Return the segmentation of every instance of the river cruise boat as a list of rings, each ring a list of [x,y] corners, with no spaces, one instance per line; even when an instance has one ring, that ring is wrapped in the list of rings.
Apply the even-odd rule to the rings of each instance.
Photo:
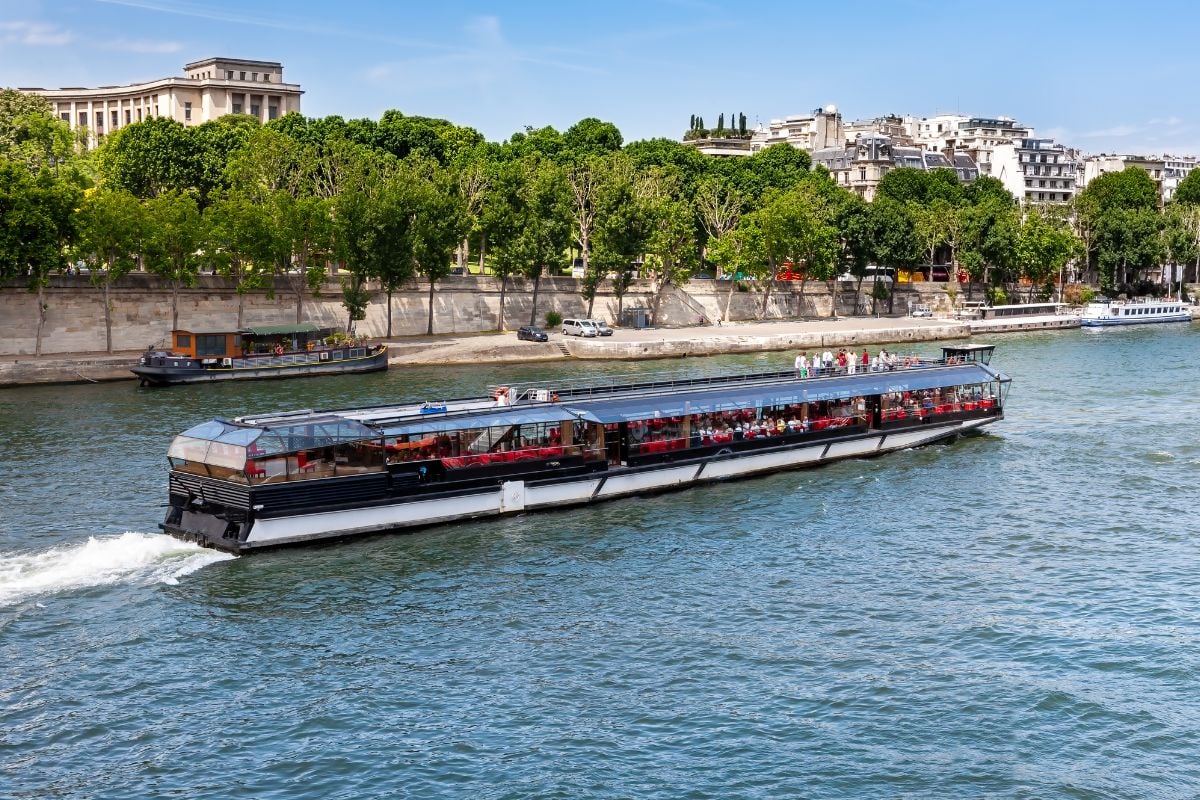
[[[335,329],[323,329],[311,323],[292,325],[257,326],[230,332],[196,332],[184,330],[172,330],[169,350],[149,349],[132,369],[144,387],[240,379],[285,378],[318,375],[374,372],[388,369],[387,345],[372,345],[340,335]]]
[[[1000,420],[1010,379],[990,367],[991,345],[946,348],[940,361],[909,360],[891,370],[795,379],[793,370],[639,382],[495,387],[490,396],[345,410],[281,412],[207,421],[177,436],[169,447],[169,507],[161,529],[174,536],[235,553],[474,518],[564,507],[881,454],[955,437]]]
[[[1190,322],[1192,317],[1189,305],[1180,300],[1156,298],[1143,298],[1131,301],[1114,300],[1110,301],[1094,302],[1087,305],[1081,317],[1081,326],[1086,327],[1103,327],[1123,325],[1180,322]]]

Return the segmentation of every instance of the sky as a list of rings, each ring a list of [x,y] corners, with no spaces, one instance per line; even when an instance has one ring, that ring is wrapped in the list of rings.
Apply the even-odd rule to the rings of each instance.
[[[770,4],[697,0],[475,2],[468,0],[405,2],[219,0],[0,0],[0,87],[110,86],[182,74],[183,64],[213,55],[283,62],[285,81],[302,85],[305,115],[378,118],[385,109],[449,119],[499,141],[528,126],[566,128],[583,117],[615,122],[628,141],[659,136],[680,138],[694,113],[713,126],[719,114],[745,113],[750,125],[836,103],[847,121],[892,113],[922,116],[948,112],[1014,117],[1037,132],[1090,153],[1200,154],[1200,108],[1195,101],[1194,79],[1200,72],[1200,48],[1194,47],[1200,3],[1151,0],[1133,3],[1056,1],[1027,4],[907,0]]]

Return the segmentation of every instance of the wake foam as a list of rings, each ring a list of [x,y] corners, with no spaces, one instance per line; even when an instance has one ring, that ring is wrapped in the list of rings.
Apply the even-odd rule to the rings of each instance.
[[[179,579],[209,564],[234,558],[232,554],[217,552],[161,534],[127,532],[118,536],[89,537],[86,543],[63,546],[36,553],[0,554],[0,605],[12,604],[33,596],[83,588],[121,583],[149,585],[156,583],[177,584]]]

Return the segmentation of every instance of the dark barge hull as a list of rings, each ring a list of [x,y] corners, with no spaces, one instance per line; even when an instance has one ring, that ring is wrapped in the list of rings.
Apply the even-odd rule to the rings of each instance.
[[[847,431],[808,432],[778,446],[764,441],[742,441],[693,453],[649,456],[627,466],[611,467],[606,462],[585,462],[582,458],[566,459],[555,468],[531,470],[520,463],[482,469],[476,478],[444,483],[423,483],[399,471],[255,486],[172,472],[169,510],[161,529],[171,536],[237,554],[391,531],[407,531],[461,520],[585,505],[600,501],[665,492],[701,484],[817,466],[851,458],[865,458],[951,439],[972,432],[1003,418],[1002,409],[995,408]]]
[[[365,373],[383,371],[388,368],[388,353],[386,345],[381,345],[377,352],[362,356],[309,363],[287,363],[288,355],[245,360],[266,362],[244,366],[224,366],[217,364],[206,366],[156,366],[141,365],[130,368],[144,386],[162,386],[232,380],[257,380],[329,375]]]

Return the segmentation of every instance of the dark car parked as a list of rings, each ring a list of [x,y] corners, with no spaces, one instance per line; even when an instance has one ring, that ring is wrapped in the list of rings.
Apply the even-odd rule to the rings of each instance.
[[[519,340],[526,340],[538,342],[544,342],[548,341],[548,335],[544,330],[537,326],[521,326],[516,333]]]

